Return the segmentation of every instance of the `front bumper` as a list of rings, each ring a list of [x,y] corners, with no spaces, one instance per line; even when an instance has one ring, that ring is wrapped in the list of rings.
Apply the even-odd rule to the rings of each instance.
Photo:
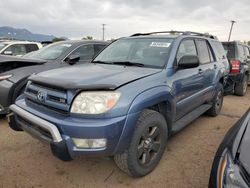
[[[0,115],[7,114],[8,112],[8,108],[10,104],[10,98],[9,100],[10,92],[10,91],[13,85],[13,83],[9,81],[5,80],[1,81],[0,82]]]
[[[72,117],[67,117],[60,115],[56,115],[52,113],[47,114],[36,111],[33,109],[32,114],[29,108],[25,109],[18,105],[11,105],[9,110],[13,113],[9,117],[9,124],[12,129],[17,130],[21,129],[27,132],[33,136],[37,138],[50,144],[52,152],[55,156],[65,161],[69,160],[83,154],[89,155],[111,156],[120,151],[127,146],[128,142],[124,144],[124,142],[129,141],[128,136],[123,135],[124,132],[130,134],[130,131],[124,131],[124,125],[125,127],[126,122],[130,124],[133,121],[127,121],[127,119],[131,119],[136,120],[137,114],[128,115],[124,116],[106,119],[87,119]],[[76,147],[73,141],[73,138],[91,139],[106,138],[107,140],[107,144],[105,148],[87,149],[80,148]],[[124,137],[121,142],[122,135]],[[21,101],[24,103],[24,100]]]

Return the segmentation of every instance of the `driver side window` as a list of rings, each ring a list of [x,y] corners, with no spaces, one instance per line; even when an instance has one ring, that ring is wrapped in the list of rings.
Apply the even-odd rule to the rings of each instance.
[[[179,62],[179,61],[183,56],[188,55],[196,55],[197,57],[197,52],[194,40],[191,40],[190,39],[182,41],[180,45],[176,56],[177,62]]]
[[[79,47],[73,51],[70,55],[75,55],[80,57],[80,61],[83,60],[83,61],[86,60],[91,60],[93,58],[94,54],[94,48],[92,44],[88,44],[90,45],[84,45]]]
[[[13,56],[22,56],[26,54],[27,53],[26,50],[25,46],[22,44],[14,44],[12,45],[5,50],[5,52],[11,52]]]

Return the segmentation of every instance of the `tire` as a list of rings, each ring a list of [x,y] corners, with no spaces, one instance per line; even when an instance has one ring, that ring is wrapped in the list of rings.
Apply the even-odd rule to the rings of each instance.
[[[157,112],[152,110],[146,109],[141,114],[138,120],[129,148],[121,154],[117,154],[114,156],[114,160],[118,167],[123,171],[129,175],[133,177],[141,177],[146,175],[150,173],[158,164],[164,152],[167,143],[168,135],[168,129],[167,124],[165,118],[161,114]]]
[[[222,107],[224,94],[223,86],[220,82],[219,85],[218,85],[216,93],[212,101],[212,107],[205,113],[210,116],[215,117],[218,115],[219,115],[220,112]]]
[[[235,95],[242,96],[244,96],[245,95],[247,91],[248,81],[248,77],[245,75],[243,78],[242,82],[238,83],[236,83],[235,88]]]

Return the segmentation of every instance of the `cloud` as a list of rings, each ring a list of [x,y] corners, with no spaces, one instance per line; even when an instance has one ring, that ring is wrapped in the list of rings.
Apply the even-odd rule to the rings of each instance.
[[[183,0],[142,0],[77,0],[45,0],[41,1],[35,0],[1,0],[0,8],[1,12],[0,23],[4,25],[25,28],[37,33],[51,34],[59,36],[65,36],[75,38],[90,35],[100,40],[102,35],[101,24],[106,23],[106,38],[115,38],[125,36],[139,32],[145,32],[161,30],[190,30],[200,32],[208,32],[217,35],[222,41],[227,39],[230,26],[230,20],[235,19],[237,22],[234,28],[232,39],[237,40],[250,40],[250,21],[249,17],[250,3],[246,0],[237,1],[229,0],[209,0],[199,0],[201,1],[191,0],[187,1]]]

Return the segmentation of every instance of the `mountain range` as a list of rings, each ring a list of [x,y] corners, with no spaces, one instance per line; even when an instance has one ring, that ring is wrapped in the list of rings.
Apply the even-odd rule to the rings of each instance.
[[[36,34],[26,29],[23,29],[15,28],[7,26],[2,26],[4,27],[0,27],[0,38],[6,38],[22,40],[35,41],[41,41],[39,42],[46,41],[51,41],[56,37],[52,35]]]

